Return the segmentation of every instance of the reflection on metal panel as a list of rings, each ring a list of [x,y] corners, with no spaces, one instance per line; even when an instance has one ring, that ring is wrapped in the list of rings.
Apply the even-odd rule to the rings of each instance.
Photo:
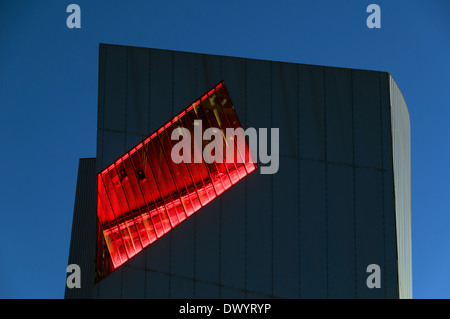
[[[241,127],[224,82],[220,82],[214,88],[176,116],[170,121],[118,159],[111,165],[98,174],[98,198],[97,213],[101,229],[114,269],[120,266],[180,223],[256,169],[256,165],[251,158],[247,142],[240,144],[236,138],[226,136],[226,129]],[[214,127],[223,137],[223,148],[218,148],[222,160],[208,163],[195,157],[210,141],[203,140],[203,145],[198,145],[195,139],[190,143],[191,149],[189,163],[182,162],[177,164],[172,160],[171,153],[175,143],[171,140],[172,132],[180,128],[186,129],[194,136],[196,120],[201,120],[203,130]],[[97,257],[97,267],[103,269],[104,261]],[[231,152],[234,156],[231,161],[226,155]],[[108,275],[108,269],[102,275]]]
[[[393,144],[394,181],[395,193],[396,218],[397,238],[398,259],[399,295],[400,298],[412,298],[412,269],[411,265],[412,261],[411,250],[411,164],[410,141],[410,120],[409,115],[405,101],[397,85],[392,77],[390,77],[391,117],[392,126]]]

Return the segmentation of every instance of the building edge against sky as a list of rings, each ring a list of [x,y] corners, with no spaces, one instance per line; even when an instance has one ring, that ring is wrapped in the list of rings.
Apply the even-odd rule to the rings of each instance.
[[[396,215],[397,240],[398,250],[399,284],[399,292],[401,298],[412,298],[412,257],[411,234],[411,166],[410,119],[409,114],[405,100],[393,77],[389,74],[391,114],[392,127],[393,151],[394,175]]]
[[[65,298],[277,298],[412,298],[411,239],[410,159],[409,117],[405,101],[389,73],[229,57],[163,50],[100,44],[97,156],[91,159],[80,159],[68,264],[77,263],[81,268],[82,289],[66,289]],[[98,283],[94,281],[97,240],[96,202],[98,173],[223,79],[243,127],[280,127],[280,171],[272,176],[255,173],[237,184],[147,248]],[[380,264],[382,271],[382,289],[368,289],[365,280],[368,275],[365,268],[370,263]]]

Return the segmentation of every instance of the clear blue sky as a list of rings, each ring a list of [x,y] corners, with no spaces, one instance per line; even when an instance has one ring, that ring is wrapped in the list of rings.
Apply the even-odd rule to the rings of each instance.
[[[412,224],[413,298],[450,298],[450,194],[449,135],[450,101],[450,1],[446,0],[387,0],[247,1],[115,1],[0,1],[0,298],[63,298],[64,292],[78,163],[79,157],[96,157],[98,43],[106,43],[139,46],[321,65],[389,71],[402,91],[410,112],[412,148]],[[81,6],[81,29],[68,29],[66,25],[66,8],[71,2]],[[371,2],[381,6],[381,29],[368,29],[366,25],[366,8]]]

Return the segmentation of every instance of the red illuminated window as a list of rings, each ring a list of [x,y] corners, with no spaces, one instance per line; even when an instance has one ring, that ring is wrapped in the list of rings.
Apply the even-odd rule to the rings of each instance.
[[[237,144],[235,139],[226,139],[226,128],[239,128],[240,124],[224,82],[221,82],[211,90],[104,170],[98,174],[98,190],[97,213],[99,224],[97,255],[97,270],[104,275],[121,265],[221,194],[256,169],[256,164],[251,161],[247,141],[243,147]],[[221,130],[223,138],[222,161],[194,163],[195,150],[202,152],[204,146],[211,142],[202,140],[203,145],[198,145],[194,138],[194,120],[202,120],[202,130],[212,127]],[[171,141],[171,132],[178,128],[184,128],[191,132],[191,163],[173,163],[171,156],[172,147],[179,141]],[[225,154],[232,149],[235,155],[234,160],[227,162]],[[105,259],[108,259],[109,267],[105,265]]]

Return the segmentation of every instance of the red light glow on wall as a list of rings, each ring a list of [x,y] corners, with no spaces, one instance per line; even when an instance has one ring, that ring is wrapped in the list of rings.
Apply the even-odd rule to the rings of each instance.
[[[226,128],[239,128],[240,124],[224,82],[221,82],[151,135],[98,174],[98,189],[97,212],[100,230],[103,235],[114,268],[118,267],[147,247],[204,206],[256,169],[256,164],[251,162],[248,144],[245,141],[245,149],[239,149],[236,140],[225,140]],[[178,128],[186,128],[194,135],[194,120],[202,120],[202,130],[212,127],[220,129],[224,138],[222,163],[214,162],[209,164],[204,161],[195,164],[193,156],[197,147],[200,151],[211,141],[204,141],[201,147],[192,139],[190,163],[175,164],[171,158],[171,151],[176,142],[170,139],[172,131]],[[236,158],[231,162],[226,162],[225,153],[232,147]]]

